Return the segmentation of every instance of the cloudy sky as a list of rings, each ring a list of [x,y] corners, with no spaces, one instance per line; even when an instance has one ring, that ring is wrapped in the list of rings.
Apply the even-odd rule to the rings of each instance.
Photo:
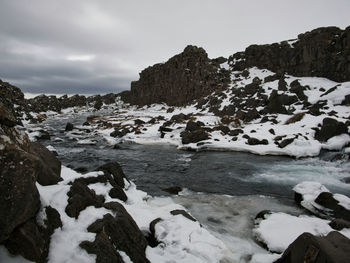
[[[248,45],[270,43],[295,38],[298,34],[318,27],[331,25],[344,28],[350,25],[350,0],[210,0],[102,0],[0,0],[0,79],[8,81],[16,85],[26,92],[37,93],[75,93],[90,94],[116,92],[130,88],[130,81],[138,79],[138,73],[147,66],[164,61],[183,50],[186,45],[191,44],[204,47],[211,58],[222,56],[226,57],[238,51],[244,50]]]

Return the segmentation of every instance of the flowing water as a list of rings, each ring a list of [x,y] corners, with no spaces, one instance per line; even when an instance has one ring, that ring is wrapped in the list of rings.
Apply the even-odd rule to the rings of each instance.
[[[51,141],[41,141],[47,145],[52,145],[57,151],[60,159],[64,165],[92,171],[102,164],[111,161],[116,161],[121,164],[126,175],[135,182],[139,189],[143,190],[154,196],[170,195],[162,190],[164,187],[179,186],[185,189],[179,196],[173,196],[174,201],[183,205],[206,227],[216,236],[225,242],[233,254],[232,260],[236,262],[248,262],[253,253],[263,252],[262,248],[253,241],[252,235],[253,219],[258,212],[266,209],[298,215],[305,212],[294,205],[292,188],[297,184],[303,181],[318,181],[334,192],[349,194],[350,184],[343,183],[342,179],[350,176],[349,162],[333,162],[329,161],[335,153],[327,152],[316,158],[293,159],[288,157],[278,156],[260,156],[247,153],[233,152],[189,152],[177,150],[175,146],[161,145],[154,145],[120,144],[118,150],[108,144],[100,137],[92,133],[84,132],[74,135],[80,139],[88,138],[96,141],[96,145],[84,145],[78,144],[76,139],[66,135],[64,131],[67,120],[79,126],[86,120],[86,114],[62,116],[45,121],[42,126],[51,133]]]

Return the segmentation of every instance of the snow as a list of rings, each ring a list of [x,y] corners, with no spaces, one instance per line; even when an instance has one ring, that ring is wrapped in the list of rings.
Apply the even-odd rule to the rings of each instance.
[[[293,216],[288,214],[282,213],[273,213],[265,217],[266,219],[261,221],[257,223],[256,227],[253,231],[257,239],[265,243],[270,251],[282,253],[295,239],[303,233],[307,232],[317,236],[326,236],[329,232],[334,231],[329,225],[330,221],[321,219],[319,218],[301,215],[302,216]],[[350,238],[348,230],[340,231],[340,232]]]
[[[171,261],[180,262],[219,262],[224,256],[227,249],[224,243],[212,235],[204,228],[198,222],[194,222],[181,215],[174,216],[169,212],[176,209],[185,209],[180,205],[176,204],[170,197],[151,197],[144,192],[137,189],[134,183],[125,181],[126,185],[124,190],[129,199],[125,203],[117,199],[112,198],[107,194],[112,187],[109,183],[104,184],[100,183],[90,184],[89,188],[94,190],[98,194],[103,194],[106,198],[106,202],[111,201],[118,201],[123,204],[126,209],[134,219],[141,230],[148,231],[150,222],[159,217],[163,220],[156,225],[156,237],[164,243],[155,248],[147,247],[146,254],[151,262],[167,262]],[[104,172],[93,172],[82,175],[69,168],[62,166],[62,170],[61,175],[64,180],[55,185],[49,186],[42,186],[37,183],[37,185],[41,198],[42,207],[50,205],[60,213],[63,225],[62,229],[56,229],[51,239],[49,257],[49,263],[62,262],[95,262],[95,256],[89,254],[78,246],[83,240],[93,241],[96,234],[87,232],[87,227],[96,220],[103,217],[104,214],[109,213],[113,215],[113,212],[104,208],[96,208],[91,206],[82,211],[77,219],[68,217],[65,212],[65,208],[68,203],[68,198],[67,194],[70,188],[69,183],[80,177],[85,177],[98,176]],[[121,255],[125,260],[125,262],[131,262],[127,255],[122,252]]]

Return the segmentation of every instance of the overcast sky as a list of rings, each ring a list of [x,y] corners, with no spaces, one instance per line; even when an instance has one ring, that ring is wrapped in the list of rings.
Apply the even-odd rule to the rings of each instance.
[[[107,1],[69,0],[0,0],[0,79],[11,82],[26,92],[39,93],[74,93],[91,94],[117,92],[130,88],[130,81],[138,79],[138,73],[146,67],[166,60],[180,52],[189,44],[201,46],[208,52],[209,57],[227,56],[244,49],[251,44],[264,44],[295,38],[298,34],[322,26],[337,26],[343,29],[350,25],[350,0],[201,0],[111,0]]]

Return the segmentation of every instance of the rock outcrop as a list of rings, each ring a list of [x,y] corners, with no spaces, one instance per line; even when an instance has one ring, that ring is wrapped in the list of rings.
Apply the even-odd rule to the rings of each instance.
[[[165,103],[178,106],[191,102],[195,99],[205,96],[216,90],[221,88],[228,82],[229,78],[228,72],[219,68],[216,60],[210,60],[207,54],[203,48],[199,48],[195,46],[187,46],[183,52],[169,59],[167,62],[155,65],[147,68],[140,73],[140,79],[131,83],[131,88],[130,99],[132,104],[143,105],[155,103]]]
[[[274,72],[287,73],[296,76],[310,76],[325,77],[335,81],[342,82],[350,80],[350,26],[343,30],[336,27],[322,27],[299,35],[297,39],[290,41],[285,41],[268,45],[252,45],[246,48],[244,52],[240,52],[233,55],[229,58],[229,62],[232,64],[233,70],[237,70],[241,71],[247,68],[255,66],[259,68],[268,69]]]

